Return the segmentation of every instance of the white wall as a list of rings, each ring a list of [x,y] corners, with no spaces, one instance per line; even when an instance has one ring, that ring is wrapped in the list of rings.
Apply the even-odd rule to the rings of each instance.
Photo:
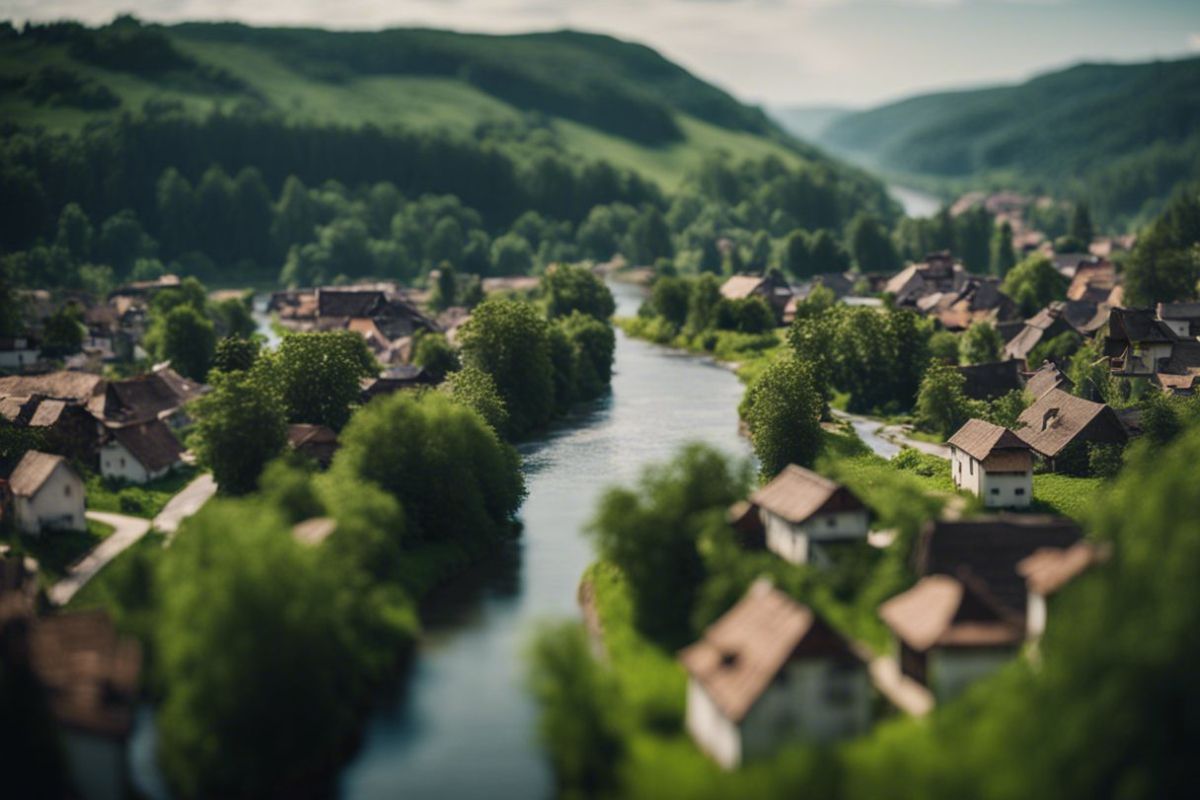
[[[955,486],[979,496],[980,488],[981,468],[978,461],[959,448],[952,446],[952,476]]]
[[[31,497],[14,497],[14,508],[18,528],[24,533],[36,534],[44,530],[82,530],[86,529],[85,510],[85,489],[82,481],[66,464],[59,464],[35,494]]]
[[[869,512],[865,509],[820,514],[816,514],[800,525],[794,525],[764,509],[759,512],[766,532],[766,546],[770,550],[791,563],[804,564],[813,560],[812,546],[824,541],[846,541],[866,538],[869,527]]]
[[[992,673],[1009,661],[1017,654],[1013,648],[966,648],[960,649],[934,648],[928,652],[927,684],[939,704],[946,702],[956,697],[974,682]]]
[[[40,350],[27,348],[21,349],[0,351],[0,368],[9,369],[19,369],[24,366],[37,362],[40,356]]]
[[[127,775],[125,764],[125,749],[123,743],[119,740],[69,730],[64,736],[64,748],[73,784],[84,800],[121,800],[126,797]]]
[[[102,476],[137,484],[143,484],[162,476],[169,472],[169,467],[151,473],[122,445],[114,440],[103,446],[100,450],[100,464]]]
[[[1178,336],[1185,338],[1190,338],[1190,324],[1188,320],[1160,320],[1166,325]]]
[[[1047,605],[1045,596],[1030,591],[1027,596],[1027,609],[1026,613],[1027,635],[1031,640],[1036,640],[1042,635],[1045,629],[1047,616]]]
[[[688,677],[687,701],[685,727],[699,748],[725,769],[729,769],[737,766],[741,760],[741,737],[738,728],[722,714],[704,688],[695,678]]]
[[[991,473],[983,471],[981,490],[981,496],[986,507],[1028,507],[1032,499],[1032,471],[1023,473]]]

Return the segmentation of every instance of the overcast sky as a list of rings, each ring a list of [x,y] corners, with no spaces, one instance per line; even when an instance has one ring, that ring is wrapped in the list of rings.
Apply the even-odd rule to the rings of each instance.
[[[146,20],[234,19],[257,24],[285,24],[360,29],[413,25],[491,32],[511,32],[569,27],[608,33],[649,44],[701,76],[750,101],[775,105],[829,103],[860,106],[931,89],[1009,81],[1082,60],[1127,61],[1200,54],[1200,0],[0,0],[0,17],[16,21],[72,18],[104,23],[120,12],[131,12]]]

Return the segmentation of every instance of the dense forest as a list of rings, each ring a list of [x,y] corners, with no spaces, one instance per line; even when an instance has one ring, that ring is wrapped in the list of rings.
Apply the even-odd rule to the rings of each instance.
[[[1180,182],[1200,177],[1200,59],[1194,59],[1126,65],[1086,64],[1044,75],[1019,85],[924,95],[838,118],[824,130],[820,142],[838,151],[856,154],[882,168],[907,175],[1019,187],[1087,201],[1101,223],[1145,221]]]
[[[889,227],[898,211],[877,181],[789,139],[761,115],[643,48],[600,37],[569,33],[516,37],[463,36],[427,31],[338,34],[306,30],[262,30],[233,25],[144,26],[129,17],[97,30],[70,23],[3,29],[0,46],[5,108],[25,109],[3,128],[0,144],[0,242],[9,281],[98,290],[129,277],[146,278],[167,270],[221,284],[249,278],[298,284],[368,276],[412,280],[443,262],[473,274],[519,274],[559,260],[606,259],[618,253],[638,264],[669,257],[687,268],[761,267],[790,234],[841,236],[860,213]],[[512,103],[521,113],[454,130],[349,117],[339,122],[288,115],[289,92],[316,81],[335,86],[371,74],[449,75]],[[601,149],[581,159],[576,147],[579,123],[635,148],[657,140],[672,171],[681,146],[690,153],[673,187]],[[195,55],[213,42],[309,72],[284,85],[255,85],[235,70]],[[698,120],[758,143],[736,157],[691,140],[684,129]],[[54,124],[56,112],[84,115],[80,126]],[[665,119],[660,130],[620,128],[623,115],[645,127]],[[397,86],[389,102],[402,106],[409,94]],[[554,95],[535,76],[555,74]],[[230,102],[197,105],[217,97]]]

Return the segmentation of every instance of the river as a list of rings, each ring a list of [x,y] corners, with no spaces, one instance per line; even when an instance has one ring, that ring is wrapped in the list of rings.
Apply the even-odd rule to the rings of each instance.
[[[901,204],[906,215],[910,217],[929,217],[935,215],[943,205],[943,201],[931,194],[907,187],[895,184],[889,184],[887,188],[890,195]]]

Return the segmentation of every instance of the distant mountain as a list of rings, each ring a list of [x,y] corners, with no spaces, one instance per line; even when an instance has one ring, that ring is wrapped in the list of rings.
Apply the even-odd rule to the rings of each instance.
[[[819,105],[815,106],[788,106],[769,109],[770,115],[786,130],[796,136],[809,141],[819,140],[823,132],[834,122],[852,112],[852,110],[844,107],[829,105]]]
[[[1111,221],[1145,218],[1155,211],[1178,183],[1200,177],[1200,58],[1126,65],[1086,64],[1039,76],[1023,84],[925,95],[842,116],[824,129],[818,140],[828,148],[890,172],[923,177],[1039,189],[1088,200],[1095,216]]]

